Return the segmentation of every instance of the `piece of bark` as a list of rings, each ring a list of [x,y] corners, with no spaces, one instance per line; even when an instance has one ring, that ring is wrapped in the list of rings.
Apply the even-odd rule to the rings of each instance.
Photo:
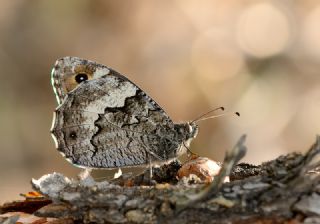
[[[19,212],[32,213],[36,211],[42,207],[51,203],[53,202],[50,199],[46,198],[41,198],[43,199],[38,199],[32,200],[34,199],[27,199],[22,201],[16,201],[8,203],[3,204],[0,208],[0,214],[6,213],[9,212]]]
[[[63,220],[72,220],[76,222],[95,223],[217,223],[221,224],[228,223],[260,223],[285,223],[289,224],[306,223],[317,223],[320,219],[319,209],[320,185],[320,174],[318,170],[320,153],[320,137],[305,155],[293,153],[262,164],[258,166],[239,164],[233,168],[230,175],[232,181],[228,183],[219,182],[218,187],[204,199],[190,204],[183,210],[179,210],[197,195],[209,186],[205,184],[191,184],[187,181],[181,180],[176,183],[165,181],[154,186],[128,185],[121,186],[115,181],[96,182],[92,180],[71,180],[60,174],[50,174],[32,182],[35,189],[48,197],[54,202],[36,210],[35,215],[43,217],[52,217]],[[123,180],[129,180],[133,178],[127,177]],[[234,161],[237,161],[237,157],[233,157]],[[171,169],[167,164],[167,171]],[[175,177],[171,172],[170,177]]]

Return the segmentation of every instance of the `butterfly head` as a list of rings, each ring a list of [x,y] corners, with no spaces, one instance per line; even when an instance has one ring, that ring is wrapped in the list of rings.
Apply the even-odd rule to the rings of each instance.
[[[198,132],[198,125],[194,122],[189,122],[185,123],[176,125],[177,131],[179,135],[180,135],[183,140],[185,146],[189,147],[192,140],[197,136]]]
[[[94,62],[82,59],[75,57],[65,57],[57,60],[51,74],[51,82],[59,105],[61,104],[67,94],[68,93],[76,88],[83,82],[101,77],[106,75],[110,73],[110,70],[106,66],[100,65]]]
[[[187,136],[186,135],[188,141],[189,139],[191,140],[197,136],[199,128],[197,124],[195,122],[191,122],[189,123],[188,121],[187,126],[188,129]]]

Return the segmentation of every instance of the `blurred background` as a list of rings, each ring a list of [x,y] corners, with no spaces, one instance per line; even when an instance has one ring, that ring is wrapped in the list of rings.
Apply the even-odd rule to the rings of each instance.
[[[143,89],[164,108],[174,121],[188,121],[215,107],[224,106],[230,111],[239,111],[242,117],[230,116],[205,121],[200,124],[200,133],[191,146],[192,151],[219,161],[223,159],[225,151],[231,148],[242,134],[247,133],[248,153],[244,161],[257,164],[288,152],[307,150],[320,132],[320,2],[316,0],[277,1],[251,0],[194,0],[150,1],[72,0],[66,1],[48,0],[44,1],[36,0],[1,1],[0,14],[0,202],[19,198],[19,193],[30,191],[30,178],[38,178],[44,174],[55,171],[73,177],[81,171],[67,162],[56,150],[49,132],[53,111],[57,105],[50,83],[50,73],[55,60],[64,56],[76,56],[100,62],[124,74]]]

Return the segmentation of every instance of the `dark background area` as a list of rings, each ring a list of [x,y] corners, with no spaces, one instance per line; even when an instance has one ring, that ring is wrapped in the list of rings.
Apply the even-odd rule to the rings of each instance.
[[[316,0],[280,1],[232,0],[149,1],[73,0],[66,1],[56,0],[14,0],[1,1],[0,14],[0,180],[1,202],[20,197],[19,193],[30,191],[29,179],[54,171],[61,172],[70,177],[75,176],[80,170],[69,164],[56,150],[49,132],[51,124],[53,111],[57,105],[50,82],[50,73],[55,60],[64,56],[77,56],[102,63],[124,74],[143,89],[164,108],[174,121],[188,121],[215,107],[224,106],[230,111],[239,111],[242,117],[229,116],[201,122],[199,135],[193,142],[191,149],[198,154],[222,161],[225,151],[232,147],[241,134],[248,133],[247,145],[250,150],[244,161],[257,164],[288,152],[306,150],[320,131],[320,73],[320,2]]]

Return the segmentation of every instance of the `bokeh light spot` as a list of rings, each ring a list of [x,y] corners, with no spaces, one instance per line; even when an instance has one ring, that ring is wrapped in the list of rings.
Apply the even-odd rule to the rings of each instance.
[[[272,4],[267,2],[255,4],[249,7],[241,13],[237,25],[237,40],[241,48],[247,53],[251,55],[259,58],[263,58],[273,56],[282,52],[288,45],[290,41],[290,26],[288,18],[285,13]]]
[[[244,65],[244,58],[241,52],[234,44],[230,43],[223,31],[209,30],[198,36],[193,45],[191,59],[192,57],[192,64],[194,68],[197,75],[201,76],[206,79],[213,81],[221,81],[229,78],[237,74]]]
[[[308,16],[306,18],[304,22],[304,28],[303,26],[304,31],[302,36],[302,40],[303,44],[305,47],[305,51],[318,59],[320,59],[320,6],[317,6],[316,8],[312,10]]]

